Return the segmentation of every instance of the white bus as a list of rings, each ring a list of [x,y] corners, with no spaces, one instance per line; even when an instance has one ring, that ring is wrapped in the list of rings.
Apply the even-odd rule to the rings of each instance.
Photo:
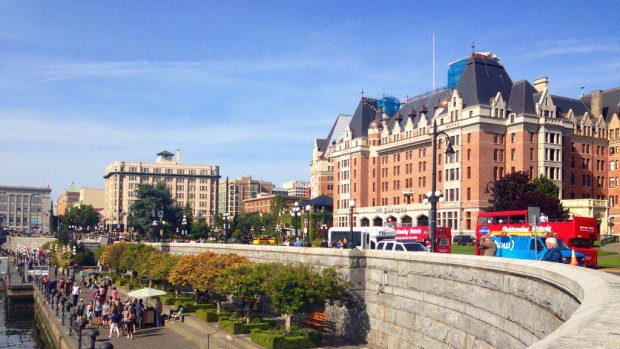
[[[330,248],[334,242],[342,240],[346,237],[349,243],[349,249],[353,246],[359,249],[375,249],[377,245],[377,242],[383,239],[394,239],[396,236],[396,229],[385,227],[373,226],[375,227],[353,227],[353,234],[351,234],[351,227],[333,227],[328,230],[329,241],[328,241]]]

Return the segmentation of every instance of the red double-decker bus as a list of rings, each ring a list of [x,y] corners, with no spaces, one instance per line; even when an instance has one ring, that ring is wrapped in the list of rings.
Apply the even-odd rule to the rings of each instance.
[[[415,241],[426,245],[430,250],[430,230],[428,226],[413,226],[409,227],[403,226],[398,227],[393,227],[397,233],[395,239],[399,241]],[[436,252],[441,253],[451,253],[451,229],[448,227],[436,227]]]
[[[575,216],[571,220],[565,221],[542,222],[537,226],[533,226],[528,223],[527,210],[518,211],[481,212],[478,216],[476,231],[477,242],[484,235],[496,236],[501,235],[555,236],[563,240],[566,244],[577,252],[583,253],[585,257],[585,265],[589,267],[595,267],[597,264],[597,250],[593,248],[593,242],[599,239],[599,232],[596,218]],[[478,254],[478,242],[476,245],[476,254]]]

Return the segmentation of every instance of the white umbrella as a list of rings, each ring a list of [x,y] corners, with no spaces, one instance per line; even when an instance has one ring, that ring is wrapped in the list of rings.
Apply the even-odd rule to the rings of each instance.
[[[130,292],[127,294],[131,297],[140,298],[146,298],[163,295],[168,294],[164,291],[152,288],[147,287],[134,291]]]

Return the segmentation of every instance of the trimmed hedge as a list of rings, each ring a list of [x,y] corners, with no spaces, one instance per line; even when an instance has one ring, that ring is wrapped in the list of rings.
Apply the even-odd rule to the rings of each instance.
[[[251,332],[251,341],[268,349],[297,349],[317,347],[321,345],[322,338],[323,334],[319,332],[310,332],[302,331],[294,327],[293,327],[287,336],[284,335],[274,330],[267,330],[253,329]]]
[[[272,320],[260,322],[253,322],[247,325],[244,321],[242,322],[237,321],[226,318],[220,317],[218,321],[218,327],[223,329],[232,334],[244,334],[251,333],[252,329],[258,329],[265,330],[274,329],[276,322]]]
[[[222,318],[226,319],[232,315],[232,313],[224,312],[217,313],[215,309],[200,309],[196,310],[196,317],[201,320],[207,322],[218,322],[219,319]]]

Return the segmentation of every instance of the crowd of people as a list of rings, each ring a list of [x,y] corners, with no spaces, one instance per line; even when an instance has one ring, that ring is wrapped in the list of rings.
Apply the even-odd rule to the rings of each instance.
[[[112,337],[115,333],[117,337],[125,336],[129,339],[133,339],[133,335],[142,327],[146,308],[141,299],[129,297],[123,302],[116,287],[112,285],[111,280],[107,277],[99,283],[83,277],[78,282],[72,275],[67,278],[63,277],[58,281],[59,290],[65,295],[67,299],[72,301],[76,308],[76,321],[85,318],[88,326],[99,327],[109,329],[108,337]],[[155,309],[155,319],[157,327],[161,325],[162,302],[157,298]],[[83,291],[86,287],[92,291],[90,298],[86,302],[83,297]],[[42,281],[46,284],[51,281],[48,276]]]

